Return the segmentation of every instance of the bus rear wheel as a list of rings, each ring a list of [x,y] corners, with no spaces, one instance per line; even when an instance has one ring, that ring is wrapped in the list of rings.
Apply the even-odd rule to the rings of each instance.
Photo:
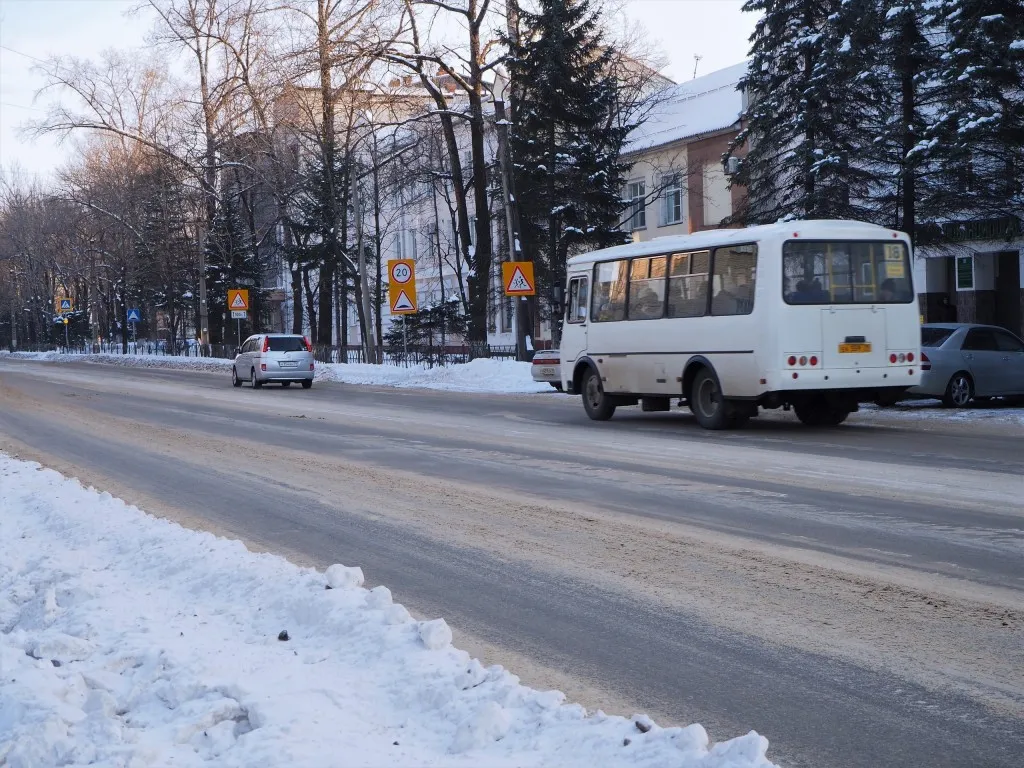
[[[614,414],[616,407],[604,391],[599,374],[592,367],[584,374],[581,388],[584,407],[589,418],[596,421],[604,421],[610,419]]]
[[[704,367],[695,377],[691,386],[689,401],[690,408],[701,427],[711,430],[722,430],[741,426],[748,420],[749,416],[724,397],[717,378]]]

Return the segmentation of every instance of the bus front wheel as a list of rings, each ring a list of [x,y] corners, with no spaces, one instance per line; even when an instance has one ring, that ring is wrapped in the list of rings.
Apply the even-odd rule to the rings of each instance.
[[[590,419],[598,421],[604,421],[610,419],[614,414],[616,407],[610,400],[609,396],[604,392],[599,374],[592,367],[584,375],[581,389],[583,402],[585,410]]]
[[[748,416],[737,408],[724,397],[717,379],[708,369],[704,368],[697,373],[692,384],[689,399],[690,407],[701,427],[712,430],[720,430],[738,427],[747,421]]]

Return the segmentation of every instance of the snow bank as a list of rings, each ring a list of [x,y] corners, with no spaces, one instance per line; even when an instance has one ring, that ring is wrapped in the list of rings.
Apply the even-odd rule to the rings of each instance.
[[[530,690],[502,667],[486,667],[450,645],[451,632],[443,621],[416,622],[380,586],[371,591],[359,585],[361,573],[336,566],[327,574],[298,567],[277,556],[252,554],[241,544],[159,520],[49,470],[0,455],[0,763],[15,768],[67,764],[217,766],[509,766],[671,766],[675,768],[768,768],[766,739],[754,733],[711,746],[701,725],[661,729],[640,715],[634,720],[587,713],[578,705],[564,704],[562,693]]]
[[[53,352],[15,352],[4,355],[14,358],[27,359],[46,362],[61,363],[87,362],[127,367],[158,368],[181,370],[192,370],[230,372],[231,361],[227,359],[161,355],[80,354],[68,354]]]
[[[1005,406],[999,400],[962,409],[949,409],[942,406],[941,401],[926,399],[902,401],[895,406],[882,408],[869,404],[862,405],[861,409],[874,415],[901,420],[913,420],[918,421],[923,419],[952,422],[997,422],[1024,425],[1024,407],[1013,407]]]
[[[350,384],[485,393],[550,393],[554,391],[549,384],[532,380],[529,363],[507,360],[477,359],[468,363],[431,368],[421,365],[410,366],[355,364],[318,364],[316,374],[317,379]],[[65,354],[50,352],[41,353],[14,352],[11,357],[61,363],[72,362],[90,362],[124,366],[215,371],[229,371],[232,361],[223,359],[154,355]]]
[[[419,365],[411,366],[407,368],[393,365],[339,364],[320,366],[319,375],[327,379],[350,384],[433,389],[464,392],[507,393],[517,393],[554,392],[548,383],[532,381],[529,363],[510,360],[476,359],[468,363],[431,368]]]

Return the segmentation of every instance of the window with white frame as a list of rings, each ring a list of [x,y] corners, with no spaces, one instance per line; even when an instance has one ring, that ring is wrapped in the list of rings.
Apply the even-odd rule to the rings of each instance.
[[[679,171],[662,176],[662,210],[661,221],[662,225],[670,225],[682,223],[685,219],[685,195],[683,185],[683,176]]]
[[[396,232],[396,254],[398,259],[417,259],[417,251],[416,232],[412,229],[403,229]]]
[[[636,180],[628,183],[627,188],[626,201],[630,210],[630,217],[627,223],[629,229],[634,230],[646,228],[646,184],[645,180]]]

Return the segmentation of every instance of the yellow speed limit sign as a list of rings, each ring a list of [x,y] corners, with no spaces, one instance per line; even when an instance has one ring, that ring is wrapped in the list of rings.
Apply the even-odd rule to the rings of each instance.
[[[411,314],[417,312],[418,307],[415,274],[415,262],[410,259],[388,260],[388,269],[389,281],[388,286],[390,310],[391,314]]]

